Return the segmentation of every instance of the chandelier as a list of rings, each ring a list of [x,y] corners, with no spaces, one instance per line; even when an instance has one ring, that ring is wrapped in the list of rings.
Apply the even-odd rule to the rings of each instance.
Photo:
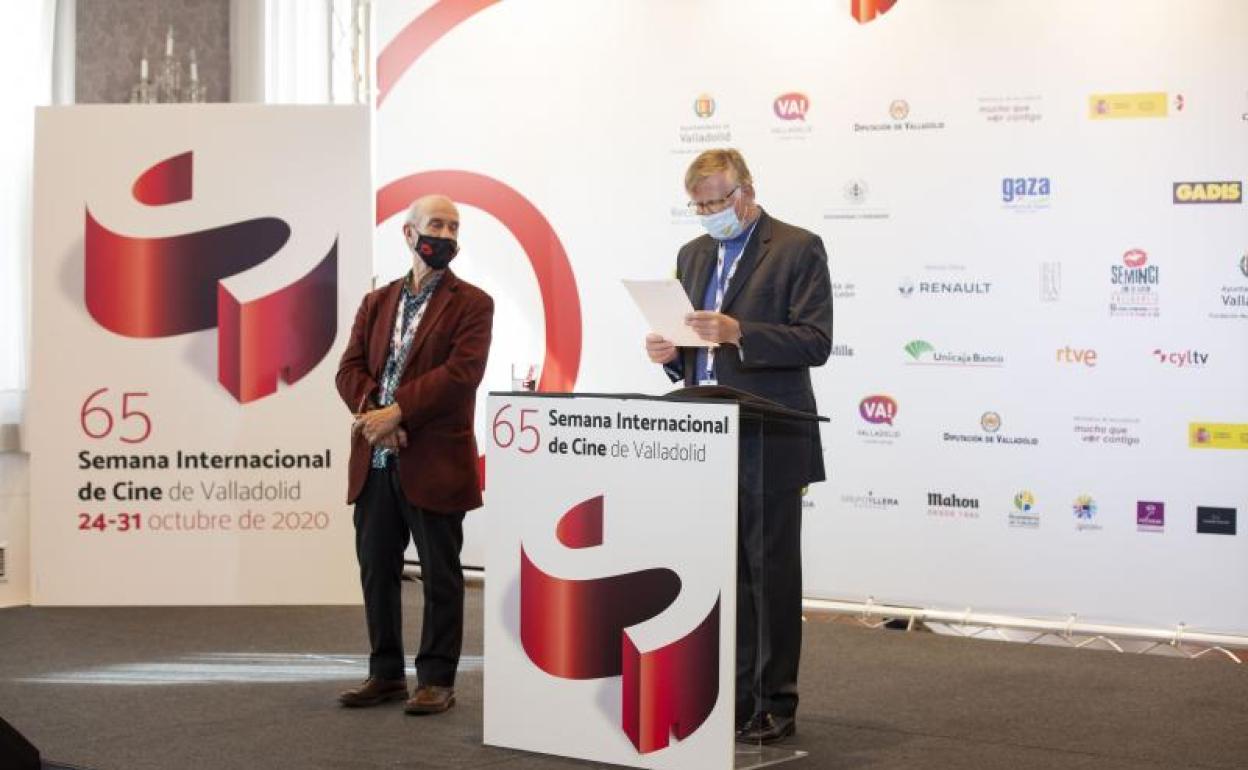
[[[140,61],[138,81],[131,87],[129,102],[139,104],[166,103],[201,103],[206,101],[206,88],[199,78],[198,65],[195,49],[190,49],[186,78],[183,77],[183,62],[174,56],[174,31],[170,24],[166,37],[164,55],[156,62],[155,77],[151,77],[148,58],[145,53]]]

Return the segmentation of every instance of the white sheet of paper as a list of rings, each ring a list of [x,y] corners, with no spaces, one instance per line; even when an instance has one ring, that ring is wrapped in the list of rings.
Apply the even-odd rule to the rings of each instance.
[[[623,283],[645,318],[652,332],[659,334],[680,347],[712,347],[711,343],[700,338],[685,322],[685,316],[694,309],[680,282],[674,279],[636,280],[624,279]]]

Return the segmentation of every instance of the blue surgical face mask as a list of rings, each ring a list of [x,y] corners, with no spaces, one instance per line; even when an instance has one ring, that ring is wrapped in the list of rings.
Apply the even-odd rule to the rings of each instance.
[[[733,206],[729,206],[723,210],[712,214],[699,215],[699,219],[702,225],[709,235],[716,240],[730,240],[740,235],[744,229],[744,224],[737,215]]]

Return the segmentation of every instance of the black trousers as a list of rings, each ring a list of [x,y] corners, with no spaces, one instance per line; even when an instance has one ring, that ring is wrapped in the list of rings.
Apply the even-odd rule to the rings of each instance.
[[[453,686],[462,646],[464,585],[460,556],[463,540],[462,525],[464,513],[429,512],[409,505],[403,494],[396,469],[371,469],[354,511],[356,543],[371,651],[369,663],[370,675],[393,680],[404,676],[401,598],[403,556],[410,538],[415,541],[422,569],[424,603],[420,647],[414,661],[419,685]]]
[[[748,484],[740,488],[738,505],[736,716],[738,725],[760,710],[787,717],[794,717],[798,704],[797,680],[802,636],[801,489],[759,491]]]

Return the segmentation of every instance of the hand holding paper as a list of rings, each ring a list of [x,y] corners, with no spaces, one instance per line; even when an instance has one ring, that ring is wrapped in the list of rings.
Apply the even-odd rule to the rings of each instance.
[[[713,347],[716,343],[701,337],[685,320],[696,312],[679,281],[672,279],[648,280],[627,280],[623,282],[654,333],[678,347]],[[649,338],[646,345],[649,351]]]

